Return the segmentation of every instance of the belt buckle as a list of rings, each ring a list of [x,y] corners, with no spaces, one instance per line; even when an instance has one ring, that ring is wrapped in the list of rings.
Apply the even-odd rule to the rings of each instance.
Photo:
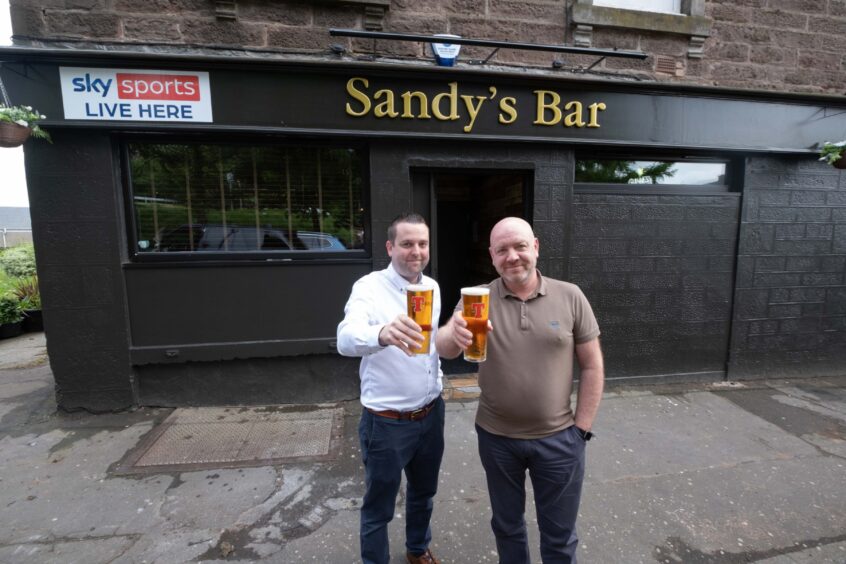
[[[410,421],[414,421],[416,420],[418,416],[422,416],[425,414],[426,408],[427,407],[423,407],[413,411],[408,414],[409,419]]]

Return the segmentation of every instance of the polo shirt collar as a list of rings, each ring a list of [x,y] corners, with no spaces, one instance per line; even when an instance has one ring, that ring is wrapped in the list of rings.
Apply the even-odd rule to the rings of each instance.
[[[405,291],[406,287],[412,283],[410,282],[396,272],[391,262],[386,269],[386,274],[390,282],[400,291]],[[422,283],[423,277],[421,272],[416,283]]]
[[[545,296],[547,293],[547,284],[545,279],[542,275],[540,271],[536,269],[539,281],[538,285],[534,292],[530,294],[526,301],[536,298],[539,296]],[[499,294],[503,299],[509,296],[519,300],[520,298],[510,291],[505,284],[501,276],[496,281],[499,287]]]

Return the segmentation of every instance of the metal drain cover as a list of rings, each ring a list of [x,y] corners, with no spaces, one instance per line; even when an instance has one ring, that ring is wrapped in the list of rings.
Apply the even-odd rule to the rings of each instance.
[[[117,467],[116,474],[197,470],[226,467],[263,466],[290,462],[330,460],[334,458],[343,424],[343,408],[335,405],[297,406],[282,406],[205,408],[179,408],[148,435]]]

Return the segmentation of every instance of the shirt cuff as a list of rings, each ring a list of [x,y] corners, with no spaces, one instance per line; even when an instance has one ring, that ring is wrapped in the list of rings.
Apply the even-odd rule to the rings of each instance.
[[[366,340],[368,347],[375,349],[380,349],[386,347],[379,343],[379,335],[385,324],[368,326],[369,335],[368,333]]]

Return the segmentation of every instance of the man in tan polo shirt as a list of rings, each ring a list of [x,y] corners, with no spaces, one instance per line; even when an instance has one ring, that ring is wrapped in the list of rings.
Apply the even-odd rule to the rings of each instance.
[[[480,458],[485,469],[493,516],[491,521],[501,564],[529,563],[529,555],[525,519],[525,474],[527,469],[534,488],[543,562],[575,563],[578,540],[575,528],[584,471],[584,451],[602,394],[604,373],[598,326],[589,303],[579,288],[573,284],[545,277],[536,269],[539,245],[530,225],[522,219],[511,217],[498,222],[491,231],[489,252],[500,277],[491,283],[487,360],[479,366],[480,399],[476,419]],[[436,336],[436,347],[441,357],[454,358],[471,344],[471,335],[459,309]],[[569,399],[572,392],[574,355],[581,367],[577,405],[574,412]]]

